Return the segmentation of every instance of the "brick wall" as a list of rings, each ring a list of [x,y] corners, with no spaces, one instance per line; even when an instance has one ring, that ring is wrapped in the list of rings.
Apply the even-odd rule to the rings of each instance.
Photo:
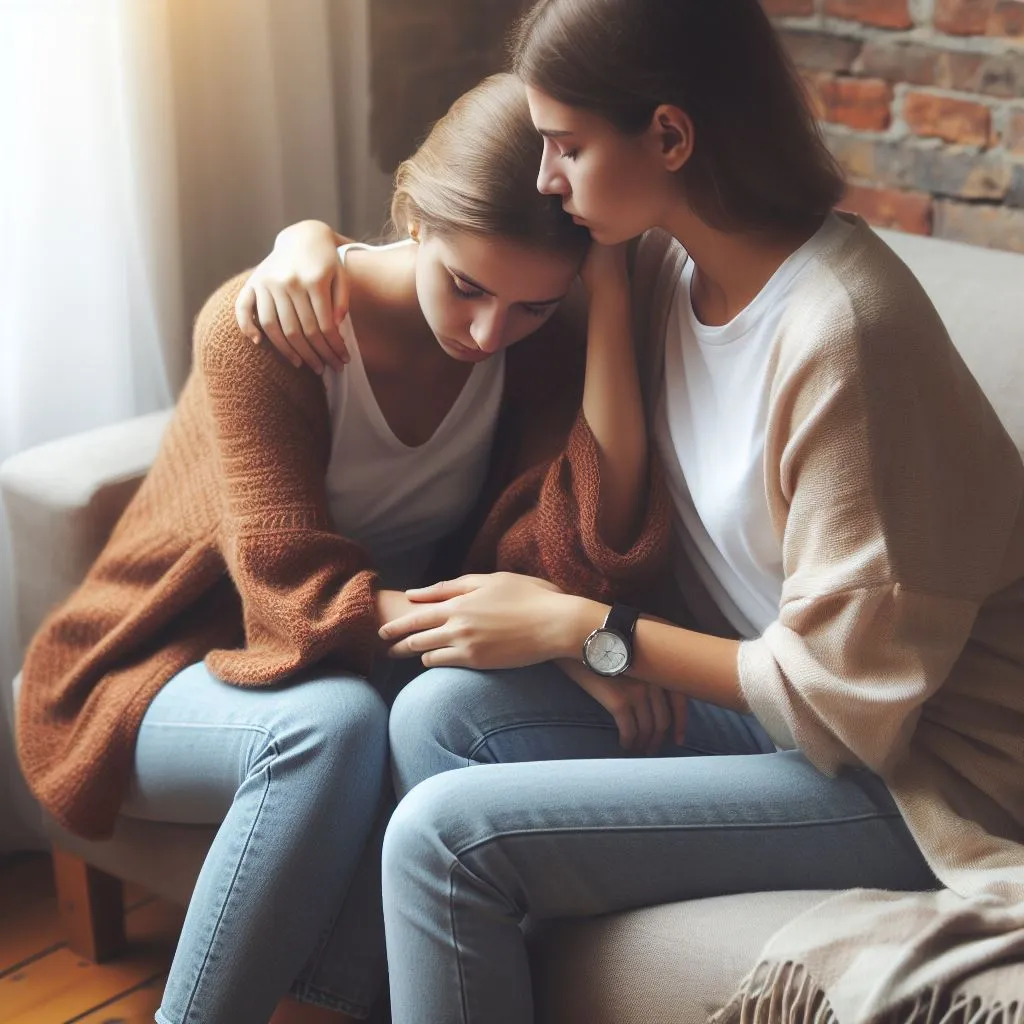
[[[830,146],[849,176],[850,188],[844,204],[876,224],[1024,252],[1024,0],[763,0],[807,81]],[[370,6],[372,153],[380,168],[388,173],[413,150],[427,128],[461,92],[504,64],[503,42],[508,25],[528,0],[374,0]]]
[[[1024,252],[1024,0],[762,0],[806,80],[830,146],[847,173],[851,184],[844,205],[877,224],[994,247]]]

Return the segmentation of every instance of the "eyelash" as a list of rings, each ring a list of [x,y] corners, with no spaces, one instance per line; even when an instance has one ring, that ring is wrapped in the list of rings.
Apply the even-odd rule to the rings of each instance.
[[[451,286],[455,295],[462,299],[469,300],[473,300],[481,297],[484,293],[479,290],[466,288],[462,282],[457,278],[450,275]],[[546,316],[549,311],[549,307],[537,307],[525,305],[521,308],[529,315],[539,318]]]
[[[578,158],[579,150],[580,149],[576,148],[561,154],[562,158],[574,161]]]
[[[450,275],[450,279],[453,290],[458,297],[466,299],[475,299],[482,296],[483,292],[477,289],[468,288],[457,278]]]

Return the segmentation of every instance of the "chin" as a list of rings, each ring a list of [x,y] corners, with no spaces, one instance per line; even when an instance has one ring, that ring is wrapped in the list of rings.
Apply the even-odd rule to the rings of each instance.
[[[628,233],[618,229],[602,226],[596,227],[588,225],[592,240],[600,245],[611,246],[620,244],[632,240],[636,235],[635,231]]]

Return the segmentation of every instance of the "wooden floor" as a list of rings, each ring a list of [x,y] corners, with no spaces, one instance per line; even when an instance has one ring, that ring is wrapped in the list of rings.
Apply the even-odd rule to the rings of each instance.
[[[28,854],[0,860],[0,1024],[152,1024],[184,912],[129,885],[126,893],[128,949],[118,960],[98,967],[82,960],[70,951],[62,939],[49,857],[41,854]]]

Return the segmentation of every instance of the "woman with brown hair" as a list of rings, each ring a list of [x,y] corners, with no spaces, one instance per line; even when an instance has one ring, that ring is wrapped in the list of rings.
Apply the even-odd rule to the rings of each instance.
[[[649,430],[668,480],[674,512],[671,624],[535,584],[532,600],[505,601],[508,580],[468,576],[412,594],[421,609],[383,627],[396,656],[418,655],[432,668],[403,692],[391,716],[392,757],[402,800],[384,848],[385,908],[395,1024],[527,1024],[533,1015],[522,919],[580,916],[715,894],[793,888],[859,889],[808,913],[776,938],[727,1011],[726,1020],[933,1021],[962,1012],[982,1021],[1013,1010],[1024,987],[1024,472],[1018,452],[960,358],[917,280],[861,219],[832,212],[843,188],[772,27],[757,0],[540,0],[520,23],[512,49],[544,147],[537,184],[605,245],[641,236],[630,290]],[[653,684],[690,700],[683,748],[664,742],[665,715],[652,715],[645,688]],[[658,757],[616,761],[616,731]],[[551,660],[587,685],[589,696],[568,682]],[[600,501],[622,497],[602,478]]]
[[[341,327],[352,360],[343,371],[316,376],[248,343],[233,319],[243,275],[226,283],[209,299],[196,321],[194,366],[155,464],[80,588],[49,617],[29,646],[19,702],[18,755],[38,800],[64,826],[91,839],[110,835],[118,816],[219,826],[192,897],[157,1017],[160,1024],[259,1024],[366,1016],[384,975],[379,873],[381,839],[392,801],[387,774],[387,704],[394,687],[376,630],[411,607],[403,589],[433,579],[430,564],[456,566],[469,546],[471,563],[489,572],[500,558],[530,573],[555,564],[554,583],[603,598],[645,576],[666,538],[664,505],[654,504],[636,543],[614,550],[604,547],[596,529],[632,532],[646,488],[646,449],[627,321],[609,311],[595,319],[609,330],[590,332],[585,386],[582,336],[567,332],[554,313],[582,267],[595,309],[618,259],[591,241],[533,181],[541,149],[519,81],[507,74],[489,79],[458,101],[397,175],[393,211],[403,239],[385,246],[343,246],[340,255],[348,274],[350,313]],[[581,401],[589,409],[610,375],[634,398],[593,417],[593,432],[573,426]],[[622,501],[587,507],[586,481],[621,468],[645,481],[623,479]],[[568,509],[579,533],[552,528]]]

